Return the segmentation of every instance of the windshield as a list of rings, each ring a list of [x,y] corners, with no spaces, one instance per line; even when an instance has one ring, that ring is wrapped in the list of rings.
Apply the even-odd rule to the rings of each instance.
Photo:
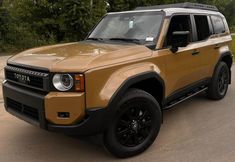
[[[159,12],[153,11],[151,12],[139,12],[125,13],[109,14],[103,18],[93,31],[88,38],[88,39],[97,40],[129,41],[150,42],[154,42],[159,33],[161,26],[163,16],[162,12]]]

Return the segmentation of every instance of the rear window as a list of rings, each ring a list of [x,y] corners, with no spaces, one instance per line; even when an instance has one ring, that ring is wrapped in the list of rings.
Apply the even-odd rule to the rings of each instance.
[[[196,15],[194,16],[197,30],[198,40],[199,41],[201,41],[207,39],[210,35],[210,30],[207,16],[201,15]]]
[[[223,19],[221,17],[217,16],[211,16],[211,18],[214,30],[214,34],[218,34],[226,32],[225,31],[225,26],[223,22]]]

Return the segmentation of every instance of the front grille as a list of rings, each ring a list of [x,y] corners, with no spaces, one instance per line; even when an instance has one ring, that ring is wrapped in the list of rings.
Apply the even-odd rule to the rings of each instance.
[[[11,109],[30,118],[38,121],[39,119],[39,114],[38,110],[34,108],[20,103],[16,101],[9,98],[5,99],[7,100],[7,108],[10,109]]]
[[[12,66],[6,66],[5,69],[5,76],[7,80],[13,82],[13,83],[25,86],[31,88],[44,91],[48,91],[49,87],[48,85],[49,75],[48,73],[40,72],[32,70],[24,69]]]

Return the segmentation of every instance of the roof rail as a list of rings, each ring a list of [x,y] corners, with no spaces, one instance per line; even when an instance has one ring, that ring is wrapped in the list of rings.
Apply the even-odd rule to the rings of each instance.
[[[155,6],[139,7],[135,8],[135,10],[145,10],[158,9],[173,8],[184,8],[199,9],[206,10],[215,11],[219,11],[217,7],[216,6],[203,4],[195,3],[186,2],[184,3],[178,3],[174,4],[160,5]]]

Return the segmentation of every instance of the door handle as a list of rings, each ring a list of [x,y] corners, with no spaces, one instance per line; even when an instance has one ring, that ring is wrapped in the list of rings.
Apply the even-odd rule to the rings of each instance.
[[[195,49],[192,53],[192,55],[196,55],[200,54],[200,51],[196,50]]]
[[[214,48],[215,49],[219,49],[220,47],[219,43],[218,45],[217,43]]]

